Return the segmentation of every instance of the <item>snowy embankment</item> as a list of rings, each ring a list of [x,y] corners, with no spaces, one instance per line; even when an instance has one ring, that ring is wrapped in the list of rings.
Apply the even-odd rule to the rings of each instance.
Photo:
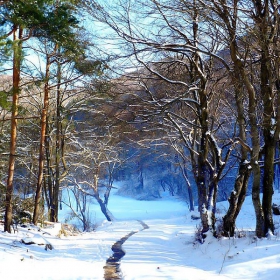
[[[195,241],[195,234],[199,221],[191,219],[191,214],[184,203],[178,200],[165,198],[160,201],[136,201],[132,199],[113,195],[110,200],[109,207],[116,219],[113,223],[105,222],[96,204],[91,210],[98,226],[95,232],[84,233],[73,236],[58,236],[60,228],[39,231],[35,228],[27,229],[21,228],[14,234],[3,233],[3,227],[0,228],[0,279],[37,279],[103,279],[106,260],[112,255],[111,246],[118,240],[132,231],[137,231],[122,245],[127,254],[122,258],[120,268],[125,280],[140,279],[150,280],[155,279],[193,280],[200,279],[256,279],[261,280],[278,279],[280,271],[280,256],[279,217],[275,215],[276,235],[269,238],[260,240],[255,238],[253,232],[255,222],[253,209],[250,198],[247,199],[237,222],[237,226],[242,238],[230,239],[223,238],[218,240],[208,236],[204,245]],[[35,240],[43,245],[24,245],[21,240]],[[222,216],[227,206],[227,202],[219,204],[218,209]],[[150,227],[144,230],[142,225],[137,220],[143,221]],[[53,247],[52,251],[45,247],[45,243],[50,243]],[[280,204],[280,196],[275,196],[273,201]]]

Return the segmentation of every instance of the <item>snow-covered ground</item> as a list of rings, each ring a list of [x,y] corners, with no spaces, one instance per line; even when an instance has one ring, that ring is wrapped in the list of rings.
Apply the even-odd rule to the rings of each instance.
[[[32,280],[51,279],[104,279],[104,267],[106,263],[106,259],[112,255],[111,246],[118,240],[132,231],[137,231],[122,245],[127,254],[122,258],[120,267],[124,280],[140,279],[150,280],[159,279],[189,280],[206,279],[256,279],[260,280],[279,279],[280,269],[280,256],[279,217],[275,215],[276,235],[259,240],[255,238],[253,232],[255,224],[254,213],[250,197],[248,197],[237,222],[238,229],[243,238],[227,239],[215,239],[209,235],[203,245],[195,241],[195,235],[198,225],[198,221],[192,219],[185,203],[175,198],[165,198],[159,201],[139,201],[114,195],[110,198],[109,208],[116,218],[114,222],[106,222],[102,216],[97,205],[92,205],[92,215],[98,225],[95,232],[87,233],[82,233],[75,236],[58,236],[59,224],[53,229],[39,231],[35,228],[27,229],[21,228],[14,234],[3,233],[3,227],[0,228],[0,279]],[[53,250],[45,249],[45,245],[23,245],[22,240],[26,242],[35,239],[42,244],[49,243],[53,245]],[[227,202],[219,204],[218,209],[222,216],[227,207]],[[273,201],[280,204],[280,197],[277,193]],[[139,221],[146,223],[150,227],[145,230]]]

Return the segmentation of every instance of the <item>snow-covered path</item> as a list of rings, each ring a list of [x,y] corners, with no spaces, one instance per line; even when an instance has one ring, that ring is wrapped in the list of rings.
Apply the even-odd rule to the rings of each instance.
[[[121,260],[125,254],[125,250],[123,248],[123,244],[133,235],[139,232],[149,228],[149,226],[139,219],[138,222],[142,225],[142,229],[138,231],[132,231],[113,244],[111,248],[113,252],[113,255],[108,258],[104,267],[104,278],[105,280],[118,279],[123,279],[123,275],[120,268],[120,264]]]
[[[190,243],[194,243],[194,237],[195,223],[192,225],[187,227],[183,220],[186,218],[179,217],[171,220],[149,220],[149,229],[132,236],[123,246],[127,253],[123,258],[121,268],[126,280],[139,279],[172,279],[176,280],[195,279],[215,279],[216,275],[212,272],[213,268],[209,267],[203,271],[195,268],[197,260],[193,259],[193,253],[196,249],[195,248],[188,252]],[[218,279],[227,279],[222,277],[221,277]]]
[[[113,196],[110,209],[117,219],[113,222],[107,222],[99,213],[98,206],[92,209],[92,213],[96,212],[96,222],[98,226],[94,232],[80,234],[76,236],[65,236],[57,237],[57,232],[52,231],[52,235],[42,235],[45,239],[53,245],[54,249],[46,251],[44,246],[21,244],[21,239],[26,237],[40,239],[43,232],[21,229],[14,234],[3,233],[3,227],[0,225],[0,279],[21,280],[36,280],[40,279],[57,280],[72,280],[83,279],[100,280],[104,279],[104,267],[108,258],[113,254],[111,248],[114,243],[133,231],[138,233],[130,236],[122,246],[126,253],[121,260],[121,270],[125,280],[203,280],[207,279],[234,280],[257,280],[278,279],[280,271],[280,249],[279,230],[280,220],[278,215],[274,217],[277,230],[276,235],[268,239],[255,239],[253,234],[254,222],[254,211],[250,199],[247,199],[237,222],[238,229],[244,236],[243,238],[229,239],[215,239],[209,234],[203,246],[195,241],[195,233],[199,222],[191,219],[191,214],[184,203],[175,199],[164,199],[160,201],[136,201],[131,199]],[[221,213],[227,207],[226,203],[222,203],[218,206]],[[143,230],[142,224],[136,220],[141,220],[150,227]],[[280,196],[277,196],[275,202],[280,203]]]

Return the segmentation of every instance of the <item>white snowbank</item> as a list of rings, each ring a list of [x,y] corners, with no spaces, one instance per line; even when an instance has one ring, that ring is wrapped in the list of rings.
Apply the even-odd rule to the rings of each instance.
[[[95,221],[99,226],[95,232],[81,234],[77,236],[58,237],[59,223],[53,229],[38,231],[35,227],[31,229],[21,228],[14,234],[3,233],[3,227],[0,225],[0,279],[35,279],[74,279],[103,279],[104,273],[103,268],[108,257],[112,255],[111,246],[118,240],[132,231],[138,231],[123,244],[126,254],[121,261],[121,270],[125,280],[137,280],[172,279],[176,280],[235,279],[256,279],[261,280],[278,279],[280,271],[279,217],[275,215],[275,223],[277,227],[277,234],[268,239],[255,239],[253,232],[255,226],[254,212],[251,199],[247,198],[237,222],[238,230],[245,236],[242,238],[217,240],[209,235],[204,244],[195,243],[195,234],[199,221],[192,220],[186,204],[176,199],[164,199],[160,201],[136,201],[132,199],[113,195],[110,201],[109,208],[116,218],[115,223],[104,221],[97,204],[93,206],[92,211]],[[45,250],[45,245],[23,245],[21,239],[53,244],[54,250]],[[219,204],[218,208],[222,215],[227,206],[226,202]],[[142,220],[150,227],[144,230],[142,225],[136,220]],[[280,197],[275,195],[274,202],[279,203]]]

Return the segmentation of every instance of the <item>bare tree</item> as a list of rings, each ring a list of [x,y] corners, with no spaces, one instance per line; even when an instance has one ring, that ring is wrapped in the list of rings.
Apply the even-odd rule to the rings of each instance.
[[[120,1],[117,8],[107,9],[94,2],[85,2],[95,12],[92,15],[112,28],[120,39],[125,42],[128,54],[134,55],[134,62],[138,67],[138,82],[143,91],[139,98],[146,103],[146,109],[139,112],[142,120],[163,123],[173,131],[173,137],[182,139],[190,154],[192,167],[198,190],[198,202],[202,223],[202,233],[207,232],[211,227],[215,232],[215,208],[219,181],[231,151],[231,140],[221,146],[227,151],[223,154],[215,136],[221,125],[211,122],[212,116],[210,110],[210,104],[216,93],[213,85],[217,82],[218,77],[213,75],[213,57],[224,61],[215,54],[220,46],[213,39],[215,35],[207,30],[212,30],[211,25],[204,21],[201,25],[201,11],[196,1],[176,1],[171,5],[166,1],[148,1],[144,4],[139,1]],[[137,18],[134,13],[137,9]],[[212,220],[209,224],[209,215]],[[152,24],[153,28],[149,29]]]
[[[248,167],[252,166],[253,177],[252,197],[256,215],[256,233],[258,237],[265,236],[269,231],[274,232],[274,228],[271,210],[271,204],[273,192],[273,181],[275,144],[279,140],[275,133],[279,130],[278,115],[278,96],[275,82],[278,80],[275,59],[279,55],[275,50],[278,40],[279,13],[276,2],[260,1],[233,2],[225,1],[212,2],[208,5],[201,1],[206,9],[212,11],[211,16],[216,15],[224,23],[219,27],[226,31],[224,39],[228,42],[230,53],[230,58],[233,65],[232,77],[235,87],[236,101],[238,113],[238,120],[240,129],[241,158],[240,175],[236,181],[235,189],[230,198],[231,205],[228,213],[224,219],[225,231],[232,235],[234,231],[234,223],[245,197],[246,189],[244,181],[247,185],[249,173]],[[245,122],[246,118],[250,124],[250,138],[245,133]],[[264,161],[264,175],[262,181],[260,172],[262,157]],[[246,108],[240,101],[244,99],[248,101],[248,116],[246,112]],[[260,198],[261,186],[263,186],[263,199],[261,204]],[[265,145],[261,147],[263,139]],[[249,155],[249,160],[245,159]]]
[[[253,17],[256,31],[254,35],[259,46],[260,66],[260,92],[263,100],[262,125],[264,145],[262,150],[264,161],[263,190],[262,208],[264,220],[264,226],[262,230],[262,236],[264,236],[270,232],[274,235],[274,224],[272,214],[272,197],[274,192],[273,188],[274,176],[274,165],[276,142],[279,141],[280,122],[279,102],[280,98],[279,93],[279,89],[276,88],[280,76],[275,75],[280,69],[276,70],[279,66],[276,62],[279,58],[279,53],[277,49],[279,46],[279,26],[280,22],[279,5],[278,1],[263,1],[257,0],[251,2],[254,6],[254,15]]]
[[[75,187],[81,191],[92,197],[94,197],[100,206],[102,212],[108,221],[112,221],[113,217],[108,208],[110,194],[113,187],[114,172],[115,172],[121,163],[120,154],[120,149],[116,143],[114,136],[109,133],[100,135],[93,132],[95,131],[87,129],[87,132],[83,131],[82,136],[78,138],[72,138],[73,155],[76,159],[76,164],[72,166],[68,178],[68,184]]]

